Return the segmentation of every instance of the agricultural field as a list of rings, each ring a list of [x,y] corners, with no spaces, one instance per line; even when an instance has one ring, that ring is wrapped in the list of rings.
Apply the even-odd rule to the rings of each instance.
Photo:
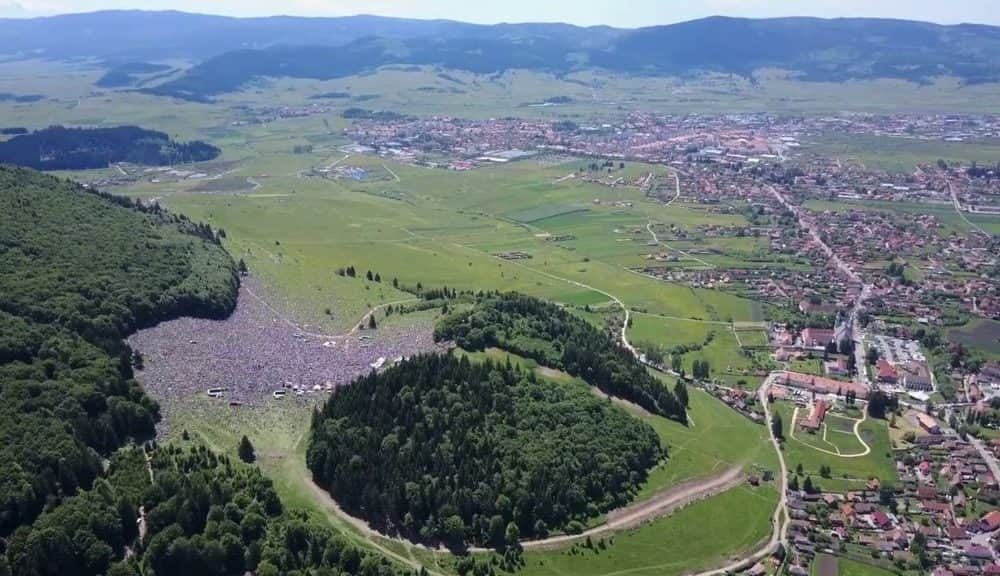
[[[919,164],[932,164],[942,159],[949,163],[977,161],[982,164],[994,164],[1000,156],[1000,145],[994,142],[978,142],[974,141],[952,142],[900,138],[896,137],[867,135],[826,135],[813,142],[809,149],[821,155],[857,160],[870,169],[896,173],[912,173]]]
[[[891,576],[903,573],[867,563],[842,557],[836,557],[820,553],[815,559],[811,571],[812,576]]]
[[[977,319],[962,327],[950,329],[947,334],[949,340],[962,344],[967,347],[981,351],[993,358],[1000,359],[1000,322],[993,320]]]

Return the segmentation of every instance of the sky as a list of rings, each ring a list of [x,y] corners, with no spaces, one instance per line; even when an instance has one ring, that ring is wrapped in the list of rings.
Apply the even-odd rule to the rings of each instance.
[[[842,17],[886,17],[929,21],[948,24],[967,22],[1000,25],[999,0],[634,0],[618,2],[603,0],[283,0],[135,0],[0,0],[0,17],[26,17],[110,9],[178,10],[239,16],[263,16],[281,14],[312,16],[335,16],[368,14],[429,19],[442,18],[480,23],[515,22],[567,22],[580,25],[609,25],[621,27],[636,27],[677,22],[713,15],[756,17],[799,16]]]

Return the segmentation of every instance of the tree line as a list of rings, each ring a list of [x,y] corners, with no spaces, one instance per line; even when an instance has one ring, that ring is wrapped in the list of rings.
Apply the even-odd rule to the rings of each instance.
[[[68,128],[61,126],[52,126],[32,133],[18,135],[0,143],[0,162],[43,170],[75,170],[105,168],[113,163],[124,162],[135,164],[159,166],[213,160],[222,152],[216,147],[201,141],[183,142],[172,141],[165,133],[140,128],[136,126],[123,126],[107,128]]]
[[[442,320],[435,329],[435,339],[439,341],[451,340],[464,349],[478,351],[490,347],[499,347],[578,377],[608,394],[634,402],[649,411],[683,423],[687,421],[686,408],[666,386],[648,372],[643,364],[611,334],[600,330],[560,306],[520,294],[489,294],[481,297],[473,309],[452,315]]]

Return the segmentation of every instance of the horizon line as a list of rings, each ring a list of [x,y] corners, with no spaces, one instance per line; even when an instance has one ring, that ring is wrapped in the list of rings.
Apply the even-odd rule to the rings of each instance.
[[[827,21],[850,20],[889,21],[917,23],[948,27],[963,26],[980,26],[998,28],[998,24],[965,21],[952,23],[896,17],[862,16],[832,16],[789,15],[761,17],[714,14],[682,20],[638,26],[617,26],[609,24],[577,24],[565,21],[551,20],[535,20],[480,22],[448,18],[419,18],[404,16],[394,16],[370,13],[358,13],[338,15],[311,15],[280,13],[261,15],[238,15],[222,13],[200,12],[177,9],[113,8],[75,12],[63,12],[44,14],[33,14],[0,16],[0,21],[28,21],[67,17],[119,13],[174,14],[244,20],[254,20],[278,18],[317,20],[330,20],[354,18],[375,18],[410,21],[454,23],[485,27],[511,25],[561,25],[584,29],[599,28],[608,28],[618,30],[632,30],[673,25],[712,19],[724,19],[758,21],[799,19]]]

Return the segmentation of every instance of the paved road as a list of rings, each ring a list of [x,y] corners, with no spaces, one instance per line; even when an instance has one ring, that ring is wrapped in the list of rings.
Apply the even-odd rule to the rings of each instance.
[[[834,266],[852,282],[861,285],[861,291],[855,300],[850,315],[848,326],[854,335],[857,372],[856,379],[859,384],[870,386],[865,368],[864,334],[859,325],[858,319],[866,301],[871,296],[872,286],[864,283],[863,278],[836,254],[824,241],[819,227],[813,218],[804,213],[800,207],[790,202],[776,187],[768,185],[768,189],[771,193],[784,207],[795,215],[801,227],[806,230]]]
[[[969,436],[969,441],[980,453],[989,468],[995,479],[1000,480],[1000,463],[990,450],[985,445],[980,439]]]

